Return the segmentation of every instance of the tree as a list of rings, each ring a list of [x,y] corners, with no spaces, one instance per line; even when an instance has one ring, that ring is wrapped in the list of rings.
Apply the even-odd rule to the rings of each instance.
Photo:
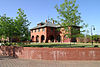
[[[75,26],[79,26],[83,28],[84,26],[88,26],[84,24],[86,23],[81,23],[84,21],[82,20],[81,19],[80,13],[81,14],[78,10],[78,5],[74,4],[76,3],[76,0],[65,0],[64,3],[61,4],[59,9],[58,5],[55,6],[56,9],[59,14],[58,19],[59,19],[58,24],[59,24],[63,27],[65,28],[63,29],[67,30],[65,31],[70,33],[65,33],[65,34],[68,38],[72,38],[73,36],[73,38],[81,36],[79,35],[81,34],[77,34],[86,30],[81,31],[76,29],[76,28],[73,27]],[[69,28],[70,26],[70,30]],[[76,35],[73,35],[74,34]]]
[[[30,35],[28,27],[29,26],[31,22],[29,22],[26,16],[26,14],[24,14],[24,10],[22,10],[21,8],[17,10],[19,11],[17,12],[18,16],[14,19],[6,16],[6,14],[5,14],[2,16],[0,16],[0,36],[2,36],[2,35],[6,37],[9,37],[11,43],[13,40],[13,38],[18,39],[22,40],[20,39],[24,40],[29,40],[29,35]]]
[[[11,30],[14,28],[12,28],[13,26],[12,22],[13,24],[13,19],[9,17],[6,16],[6,14],[2,15],[4,16],[0,16],[0,33],[1,39],[3,35],[5,38],[8,37],[12,37],[11,32],[12,34]]]
[[[19,15],[15,18],[17,19],[14,19],[15,25],[15,30],[16,28],[15,35],[17,34],[19,36],[16,36],[20,38],[20,39],[29,40],[29,31],[28,26],[29,26],[31,22],[30,23],[26,16],[26,14],[24,14],[24,9],[23,11],[20,7],[20,10],[19,8],[17,14]],[[25,38],[26,39],[24,39],[24,38]]]
[[[99,41],[100,37],[100,35],[93,35],[93,40],[97,43]]]

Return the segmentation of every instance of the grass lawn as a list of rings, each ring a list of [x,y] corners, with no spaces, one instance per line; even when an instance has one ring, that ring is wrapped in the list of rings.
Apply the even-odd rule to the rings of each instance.
[[[100,43],[94,43],[93,45],[90,43],[70,43],[72,44],[68,43],[31,43],[33,42],[29,43],[25,43],[19,42],[21,43],[6,43],[2,45],[10,46],[13,45],[25,47],[42,47],[55,48],[82,48],[95,47],[100,47]]]
[[[26,45],[61,45],[70,44],[70,43],[31,43],[29,44]],[[92,45],[91,43],[75,43],[71,42],[71,43],[71,45]],[[93,45],[98,45],[100,45],[100,43],[93,43]]]
[[[71,46],[70,43],[31,43],[29,44],[23,45],[23,47],[43,47],[56,48],[70,48],[71,47],[72,48],[77,47],[75,48],[82,47],[80,48],[86,47],[84,48],[93,47],[100,47],[100,43],[94,43],[94,45],[93,45],[90,43],[71,43]]]

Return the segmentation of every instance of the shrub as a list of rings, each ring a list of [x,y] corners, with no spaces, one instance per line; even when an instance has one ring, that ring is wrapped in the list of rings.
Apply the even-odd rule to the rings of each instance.
[[[96,47],[100,47],[97,45],[93,46]]]

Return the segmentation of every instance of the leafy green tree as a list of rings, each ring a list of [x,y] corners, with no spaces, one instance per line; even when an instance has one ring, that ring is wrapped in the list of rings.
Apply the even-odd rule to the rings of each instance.
[[[65,34],[68,38],[72,38],[73,36],[73,38],[78,37],[81,35],[77,33],[79,33],[84,31],[86,30],[81,31],[75,28],[75,26],[80,26],[82,29],[85,25],[85,27],[88,26],[84,23],[83,22],[82,24],[83,20],[81,20],[81,15],[80,17],[81,14],[78,10],[78,5],[76,5],[76,0],[65,0],[64,3],[61,4],[59,8],[57,4],[55,7],[56,9],[59,14],[58,19],[59,19],[58,24],[59,24],[63,27],[65,27],[63,28],[67,31],[65,32],[70,32]],[[70,28],[70,29],[69,30],[69,28]],[[73,35],[74,34],[76,35]]]
[[[93,35],[93,40],[97,43],[99,41],[100,37],[100,35]]]
[[[9,37],[11,43],[13,40],[13,38],[20,39],[21,41],[24,40],[29,40],[30,33],[29,32],[28,25],[29,27],[30,23],[27,18],[26,15],[25,13],[24,15],[24,10],[20,9],[22,8],[18,9],[18,13],[17,11],[18,16],[14,19],[6,16],[6,14],[5,14],[2,16],[0,16],[0,35],[2,39],[2,36],[7,37]]]
[[[15,25],[15,30],[16,28],[15,35],[17,34],[19,36],[16,36],[20,38],[20,39],[28,40],[29,38],[28,39],[29,35],[29,31],[28,26],[29,26],[31,22],[29,22],[29,20],[27,18],[25,12],[24,14],[24,9],[23,11],[20,7],[20,10],[19,8],[17,14],[19,15],[15,18],[17,19],[14,19]],[[27,36],[28,36],[28,37],[27,38]],[[24,38],[25,38],[26,39],[24,39]]]
[[[4,16],[0,16],[0,33],[1,39],[3,35],[5,38],[8,37],[12,37],[11,33],[13,32],[9,32],[14,28],[12,28],[13,26],[12,22],[13,24],[13,19],[9,17],[6,17],[6,14],[2,15]]]

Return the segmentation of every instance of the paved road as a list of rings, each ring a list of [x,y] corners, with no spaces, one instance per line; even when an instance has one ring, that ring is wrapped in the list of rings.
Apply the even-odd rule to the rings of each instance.
[[[0,57],[0,67],[100,67],[100,61],[51,61],[49,60],[50,61],[46,60],[31,60],[19,59],[15,59],[11,57],[1,56]]]

